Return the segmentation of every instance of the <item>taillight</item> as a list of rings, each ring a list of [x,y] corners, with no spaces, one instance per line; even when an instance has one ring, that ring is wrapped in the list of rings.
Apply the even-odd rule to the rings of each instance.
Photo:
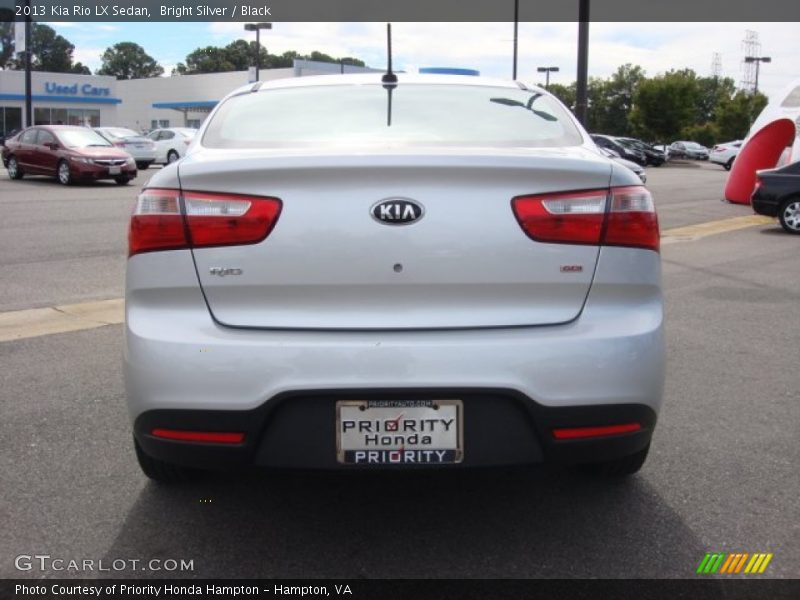
[[[537,242],[636,247],[659,251],[659,229],[653,201],[649,192],[643,186],[628,186],[614,188],[516,197],[512,201],[512,207],[519,224],[528,236]]]
[[[189,191],[184,192],[168,189],[146,189],[139,197],[131,219],[129,235],[129,256],[148,251],[253,244],[264,240],[273,228],[281,211],[281,201],[275,198]]]

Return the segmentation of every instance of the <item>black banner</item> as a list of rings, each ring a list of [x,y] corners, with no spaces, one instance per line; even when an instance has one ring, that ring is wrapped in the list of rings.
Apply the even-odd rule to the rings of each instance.
[[[800,595],[800,580],[699,578],[682,580],[451,580],[268,580],[264,579],[222,580],[80,580],[76,579],[54,580],[3,580],[0,586],[0,597],[4,600],[28,598],[56,598],[62,600],[110,600],[168,598],[214,599],[229,598],[339,598],[345,600],[422,600],[430,598],[440,600],[568,599],[637,600],[796,600]]]
[[[382,21],[411,22],[510,22],[514,20],[515,0],[496,1],[488,0],[174,0],[27,0],[0,0],[0,20],[24,20],[27,16],[36,21],[105,22],[146,21],[180,22],[189,21],[364,22]],[[725,0],[590,0],[590,20],[597,22],[783,22],[800,21],[800,3],[796,0]],[[579,0],[519,0],[519,22],[562,22],[577,21]]]

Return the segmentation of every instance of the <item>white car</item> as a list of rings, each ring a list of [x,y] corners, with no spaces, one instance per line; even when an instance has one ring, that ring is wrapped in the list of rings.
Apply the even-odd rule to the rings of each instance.
[[[115,146],[125,151],[133,157],[139,170],[145,170],[156,160],[156,146],[152,141],[140,134],[128,128],[114,127],[97,127],[93,130],[110,142]]]
[[[136,454],[144,474],[159,481],[175,481],[203,469],[255,466],[348,469],[488,466],[547,462],[580,465],[604,475],[634,474],[644,463],[661,404],[664,372],[663,313],[658,225],[653,199],[633,172],[604,156],[568,109],[544,89],[520,82],[465,76],[370,73],[285,79],[244,86],[224,98],[209,115],[185,158],[160,170],[140,193],[130,224],[126,280],[124,373]]]
[[[710,162],[724,166],[726,170],[730,170],[734,161],[740,150],[743,142],[742,140],[735,141],[718,144],[713,147],[710,153],[709,160]]]
[[[156,151],[155,162],[159,164],[171,164],[184,156],[198,129],[188,128],[164,128],[151,131],[147,137],[155,143]]]

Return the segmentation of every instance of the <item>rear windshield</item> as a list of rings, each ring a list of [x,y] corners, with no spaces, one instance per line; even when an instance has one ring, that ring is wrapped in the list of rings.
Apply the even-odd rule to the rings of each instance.
[[[309,147],[323,145],[383,144],[449,146],[512,146],[531,147],[580,145],[583,139],[565,111],[556,101],[538,92],[511,88],[461,85],[401,84],[390,93],[379,84],[320,86],[268,90],[231,97],[221,105],[210,121],[203,138],[203,146],[214,148]]]

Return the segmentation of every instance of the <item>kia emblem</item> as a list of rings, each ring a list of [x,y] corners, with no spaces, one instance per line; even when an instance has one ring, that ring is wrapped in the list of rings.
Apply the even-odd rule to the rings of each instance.
[[[422,205],[408,198],[388,198],[378,202],[372,206],[370,212],[372,217],[377,221],[383,224],[390,225],[407,225],[415,222],[422,218],[424,214],[424,209]]]

